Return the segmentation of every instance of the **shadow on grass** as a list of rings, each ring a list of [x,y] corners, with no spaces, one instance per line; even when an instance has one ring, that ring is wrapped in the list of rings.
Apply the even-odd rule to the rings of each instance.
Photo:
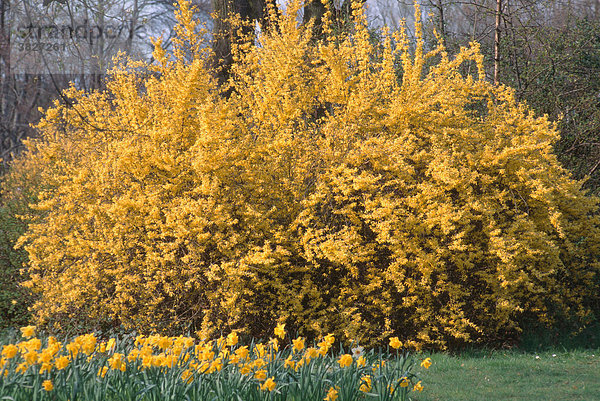
[[[539,328],[523,333],[521,340],[517,348],[525,352],[540,352],[553,350],[570,351],[592,349],[600,349],[600,322],[594,322],[575,334],[563,331],[543,329]]]

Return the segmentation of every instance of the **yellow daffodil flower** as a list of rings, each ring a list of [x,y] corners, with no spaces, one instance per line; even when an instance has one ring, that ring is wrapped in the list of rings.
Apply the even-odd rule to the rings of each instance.
[[[267,390],[270,392],[274,390],[276,386],[276,384],[274,380],[274,377],[271,377],[267,379],[266,380],[260,387],[260,389],[264,391]]]
[[[53,384],[51,380],[44,380],[42,384],[42,388],[46,391],[48,392],[53,390],[54,388]]]
[[[278,324],[274,330],[274,334],[282,339],[284,338],[286,333],[285,330],[285,324]]]
[[[237,333],[233,332],[229,334],[226,339],[226,345],[230,347],[231,347],[235,346],[238,342],[239,339]]]
[[[36,326],[24,326],[26,327],[21,327],[20,330],[24,338],[29,338],[34,336],[35,334],[35,332]]]
[[[389,344],[392,348],[397,349],[399,349],[401,346],[402,348],[402,343],[399,339],[398,337],[393,337],[389,339]]]
[[[297,339],[292,340],[294,353],[295,352],[297,351],[301,351],[303,348],[304,350],[304,338],[300,337],[296,338]]]
[[[59,370],[65,369],[69,364],[70,362],[69,358],[65,356],[61,356],[55,359],[55,367]]]
[[[344,354],[339,358],[338,363],[342,369],[343,368],[348,367],[352,365],[353,361],[353,359],[351,355],[349,354]]]
[[[338,391],[339,387],[336,386],[336,388],[332,387],[328,390],[326,397],[325,396],[324,401],[336,401],[338,398]]]

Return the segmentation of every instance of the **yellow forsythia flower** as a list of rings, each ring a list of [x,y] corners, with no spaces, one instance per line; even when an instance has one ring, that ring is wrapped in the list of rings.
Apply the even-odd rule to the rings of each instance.
[[[13,189],[32,193],[34,211],[19,244],[28,254],[26,286],[39,295],[31,309],[38,323],[72,317],[110,316],[127,328],[171,330],[178,324],[198,328],[211,337],[219,330],[246,320],[248,333],[273,329],[269,316],[292,320],[279,314],[280,305],[303,305],[293,322],[299,332],[336,330],[336,335],[363,336],[374,345],[409,329],[418,335],[403,346],[444,348],[455,342],[473,342],[521,329],[519,316],[532,316],[547,324],[566,312],[581,320],[593,312],[585,301],[600,294],[595,250],[600,249],[600,218],[597,198],[586,195],[558,161],[551,148],[561,135],[548,117],[538,117],[507,87],[486,83],[483,55],[476,43],[448,58],[441,44],[428,53],[417,9],[413,41],[405,29],[374,44],[365,22],[354,24],[353,34],[325,44],[311,39],[312,31],[297,23],[295,12],[275,14],[275,25],[285,28],[231,49],[236,58],[233,96],[213,96],[222,91],[193,30],[179,29],[172,55],[166,56],[159,41],[155,42],[158,65],[117,66],[101,90],[89,93],[73,88],[65,93],[76,108],[55,102],[37,126],[39,140],[31,141],[12,173],[29,177]],[[413,310],[393,325],[396,334],[386,334],[390,310]],[[326,355],[333,342],[319,344],[319,354]],[[364,21],[359,1],[352,17]],[[187,310],[181,320],[172,318],[175,310]],[[283,322],[276,329],[277,337],[286,335]],[[221,316],[218,325],[201,316]],[[65,269],[62,260],[73,260],[72,268]],[[282,299],[271,299],[274,287]],[[44,182],[43,189],[28,182]],[[190,16],[181,26],[192,26]],[[367,300],[365,293],[381,295]],[[552,309],[546,298],[553,293]],[[182,11],[190,1],[181,0]]]

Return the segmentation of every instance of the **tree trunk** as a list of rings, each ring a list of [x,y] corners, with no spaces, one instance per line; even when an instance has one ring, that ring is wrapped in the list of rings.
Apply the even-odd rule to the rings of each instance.
[[[267,11],[267,7],[273,7],[277,10],[276,0],[212,0],[216,18],[214,22],[214,40],[213,44],[214,58],[213,65],[218,72],[217,77],[222,85],[227,81],[232,63],[231,45],[240,39],[227,20],[230,15],[238,13],[243,21],[258,21],[262,29],[271,29]],[[326,11],[326,7],[321,0],[309,0],[304,8],[303,23],[307,23],[314,18],[314,31],[316,39],[322,37],[322,29],[323,17]],[[327,0],[332,11],[337,17],[338,23],[344,24],[351,18],[351,1],[357,1],[364,5],[367,0],[345,0],[339,13],[334,8],[334,0]],[[250,34],[252,28],[245,28],[244,34]]]
[[[227,20],[231,15],[238,14],[244,22],[258,21],[262,29],[269,29],[269,22],[267,6],[273,6],[277,10],[276,0],[213,0],[213,7],[215,11],[216,17],[214,21],[214,36],[213,49],[215,58],[213,63],[218,73],[217,77],[221,84],[226,82],[233,61],[231,50],[231,45],[239,40],[236,30],[232,29],[231,25]],[[241,35],[247,35],[252,32],[253,27],[244,27]]]
[[[308,1],[304,8],[303,24],[307,24],[314,19],[313,32],[314,37],[318,38],[322,36],[322,29],[323,17],[326,11],[325,6],[321,0],[311,0],[313,1]],[[330,6],[333,11],[333,4],[332,0]]]
[[[500,45],[501,25],[502,7],[502,0],[496,0],[496,15],[495,28],[494,51],[494,85],[498,85],[499,81]]]

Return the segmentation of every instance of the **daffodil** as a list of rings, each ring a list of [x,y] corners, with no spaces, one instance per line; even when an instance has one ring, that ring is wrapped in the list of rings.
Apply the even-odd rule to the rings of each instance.
[[[167,350],[172,345],[172,341],[169,337],[165,336],[161,336],[158,340],[157,342],[157,346],[161,349],[163,350]]]
[[[293,360],[291,355],[285,360],[284,365],[284,367],[288,368],[295,369],[295,364],[297,363]]]
[[[238,342],[239,339],[237,333],[233,332],[229,334],[226,339],[226,345],[230,347],[231,347],[235,346]]]
[[[182,381],[187,384],[191,383],[193,380],[193,373],[188,369],[183,372],[182,371],[181,377]]]
[[[107,361],[111,369],[125,371],[126,367],[126,364],[124,360],[124,354],[119,353],[115,353]]]
[[[304,347],[304,338],[300,337],[297,338],[293,340],[292,339],[293,346],[293,350],[296,351],[301,351]]]
[[[243,346],[238,348],[235,350],[235,355],[242,359],[246,359],[248,357],[249,353],[247,346]]]
[[[325,342],[331,346],[333,345],[335,341],[335,336],[334,338],[333,334],[329,333],[324,338]]]
[[[55,367],[59,370],[65,369],[69,364],[70,362],[69,358],[65,356],[61,356],[55,359]]]
[[[80,348],[80,345],[75,342],[72,342],[68,344],[67,343],[66,348],[70,354],[72,359],[74,360],[77,356],[79,352]]]
[[[401,346],[402,348],[402,343],[399,339],[398,337],[393,337],[389,339],[389,344],[392,348],[397,349],[399,349]]]
[[[343,368],[348,367],[352,365],[353,361],[353,359],[351,355],[349,354],[344,354],[339,358],[338,363],[342,369]]]
[[[109,367],[105,366],[100,368],[99,369],[97,376],[104,378],[107,372],[108,372],[108,368]]]
[[[275,352],[278,352],[279,350],[279,343],[277,338],[271,338],[269,341],[269,343]]]
[[[106,351],[110,352],[111,351],[116,347],[116,341],[114,338],[110,338],[107,343],[106,346]]]
[[[336,401],[338,398],[338,391],[339,387],[336,386],[336,388],[332,387],[330,387],[325,398],[323,399],[326,401]]]
[[[48,392],[53,390],[54,388],[53,384],[51,380],[44,380],[42,384],[42,388],[46,391]]]
[[[361,379],[361,384],[359,388],[360,391],[366,393],[370,391],[372,387],[372,381],[371,377],[367,375],[368,376],[363,376]]]
[[[35,334],[35,332],[36,326],[24,326],[26,327],[21,327],[20,330],[24,338],[29,338],[34,336]]]
[[[26,362],[22,362],[16,367],[15,372],[18,373],[25,373],[27,370],[29,366],[28,365]]]
[[[4,346],[2,352],[2,356],[7,359],[11,359],[15,357],[17,355],[18,351],[18,347],[13,344],[9,344]]]
[[[274,380],[274,377],[269,377],[271,378],[266,379],[264,383],[260,386],[260,389],[264,391],[264,390],[268,390],[270,392],[274,390],[276,386],[276,384]]]
[[[284,338],[286,333],[285,330],[285,324],[278,324],[274,330],[274,334],[282,339]]]
[[[266,379],[267,375],[267,371],[263,369],[255,372],[254,377],[258,380],[262,381]]]
[[[51,363],[45,362],[41,365],[39,372],[40,375],[51,371],[53,365]]]

